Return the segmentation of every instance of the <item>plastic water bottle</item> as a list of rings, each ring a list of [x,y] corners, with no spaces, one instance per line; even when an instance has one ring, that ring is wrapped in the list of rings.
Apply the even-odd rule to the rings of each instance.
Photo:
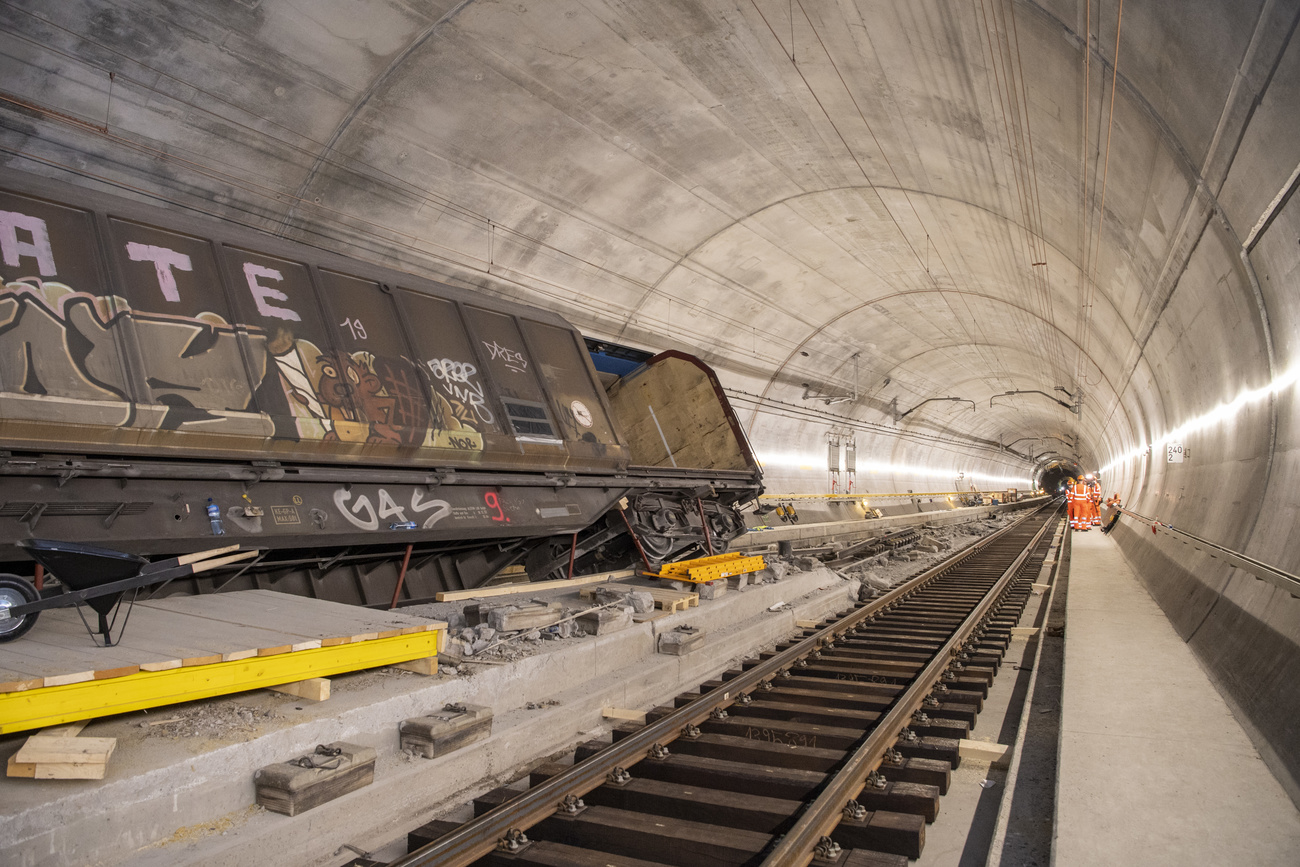
[[[413,521],[407,521],[405,522],[397,522],[391,523],[389,529],[392,530],[412,530],[417,528],[417,523]]]
[[[219,506],[215,504],[210,497],[206,508],[210,523],[211,530],[214,536],[226,535],[221,519],[221,515]]]

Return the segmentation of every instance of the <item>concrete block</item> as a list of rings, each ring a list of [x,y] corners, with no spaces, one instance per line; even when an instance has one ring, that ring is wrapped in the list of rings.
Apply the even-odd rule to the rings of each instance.
[[[717,579],[712,581],[700,583],[695,585],[695,592],[698,592],[701,600],[711,600],[719,598],[727,592],[729,588],[728,583],[726,579]]]
[[[600,635],[626,628],[632,625],[633,610],[630,606],[599,609],[593,609],[582,613],[576,618],[578,623],[590,634]]]
[[[632,606],[633,614],[645,614],[653,612],[655,605],[653,596],[650,593],[635,591],[627,594],[628,603]]]
[[[505,606],[492,609],[487,618],[487,623],[498,632],[523,631],[542,628],[554,624],[565,616],[562,607],[558,604],[546,605],[534,604],[525,606]]]
[[[440,713],[403,720],[399,725],[400,749],[427,758],[434,758],[454,751],[490,735],[493,713],[488,706],[468,704],[449,704]]]
[[[315,753],[292,760],[264,767],[254,773],[256,803],[266,809],[293,816],[348,793],[373,783],[376,749],[343,742],[317,746]]]
[[[730,588],[738,591],[748,585],[750,578],[754,573],[739,573],[741,574],[730,576],[726,579]]]
[[[678,629],[659,635],[658,652],[666,654],[682,656],[692,652],[704,644],[705,632],[691,627],[679,627]]]

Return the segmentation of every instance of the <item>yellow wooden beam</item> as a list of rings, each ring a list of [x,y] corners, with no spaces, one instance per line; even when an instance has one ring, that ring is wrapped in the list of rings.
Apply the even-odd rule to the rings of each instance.
[[[417,659],[436,655],[440,629],[422,632],[274,655],[150,672],[144,671],[126,676],[0,694],[0,734],[25,730],[266,687]]]

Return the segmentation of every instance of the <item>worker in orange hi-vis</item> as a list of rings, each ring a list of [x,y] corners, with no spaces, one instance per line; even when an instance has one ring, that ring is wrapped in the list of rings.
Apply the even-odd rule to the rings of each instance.
[[[1085,479],[1081,477],[1074,480],[1069,489],[1073,503],[1072,516],[1072,528],[1079,531],[1086,531],[1091,527],[1089,507],[1089,499],[1090,489]]]
[[[1100,526],[1100,486],[1093,473],[1089,473],[1084,476],[1087,488],[1085,520],[1088,526]]]
[[[1079,505],[1076,499],[1075,491],[1076,481],[1074,477],[1069,477],[1066,481],[1065,494],[1066,492],[1067,511],[1070,529],[1078,529],[1078,511]]]

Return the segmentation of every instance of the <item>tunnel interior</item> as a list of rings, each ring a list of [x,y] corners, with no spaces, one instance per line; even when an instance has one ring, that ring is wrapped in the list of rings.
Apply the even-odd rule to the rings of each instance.
[[[1058,463],[1047,468],[1042,474],[1038,482],[1039,486],[1050,495],[1056,495],[1062,492],[1068,479],[1079,475],[1079,470],[1077,466]]]
[[[793,4],[772,0],[659,4],[373,0],[362,16],[348,3],[122,0],[61,4],[15,0],[1,37],[0,161],[10,170],[236,223],[468,290],[557,311],[592,340],[649,354],[676,348],[711,364],[764,468],[769,494],[947,492],[958,478],[992,492],[1090,470],[1133,511],[1292,575],[1300,570],[1295,489],[1300,481],[1300,195],[1300,3],[1268,0],[1189,0],[1177,15],[1149,0],[1100,7],[1085,0],[1010,0],[993,11],[968,2]],[[1214,677],[1292,797],[1300,801],[1300,599],[1217,556],[1123,521],[1112,534],[1176,629]],[[23,346],[13,321],[0,330],[0,399],[30,398]],[[65,275],[34,269],[0,289],[0,320],[32,293],[75,294]],[[37,262],[29,235],[6,223],[4,259]],[[95,377],[113,376],[113,359],[93,357]],[[56,301],[42,322],[85,307]],[[144,444],[148,418],[121,421]]]

